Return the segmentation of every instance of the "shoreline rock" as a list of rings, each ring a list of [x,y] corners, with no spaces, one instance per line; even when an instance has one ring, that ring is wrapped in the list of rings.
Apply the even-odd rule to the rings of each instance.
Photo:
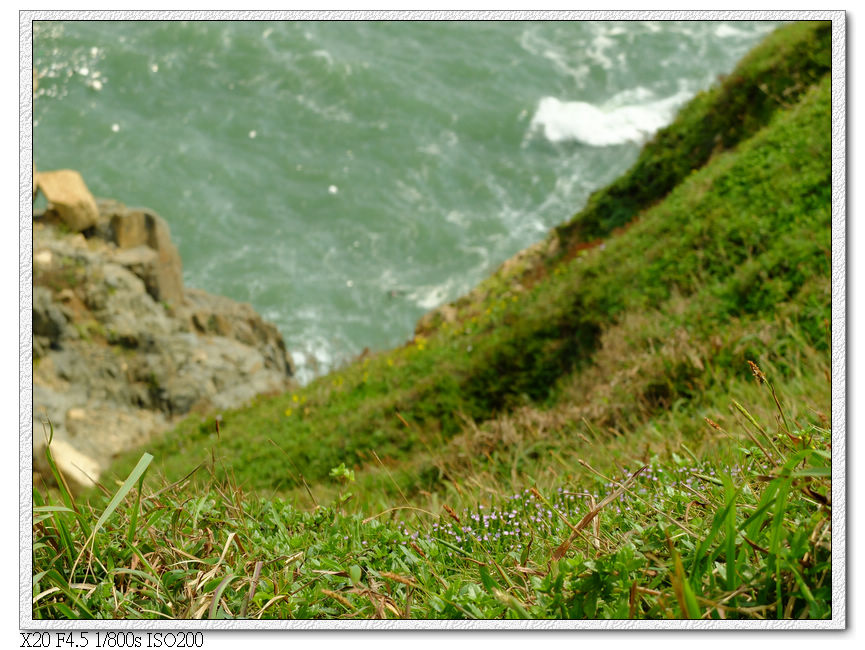
[[[294,369],[282,337],[274,325],[263,320],[250,305],[183,286],[181,261],[165,221],[150,210],[128,208],[117,201],[92,200],[98,215],[89,221],[56,207],[57,192],[48,193],[44,179],[54,172],[39,172],[36,187],[50,203],[44,214],[34,215],[33,306],[34,469],[41,480],[52,480],[43,456],[49,420],[53,429],[52,453],[74,491],[88,490],[117,455],[142,445],[186,415],[235,408],[262,394],[292,389]],[[82,180],[77,199],[62,195],[71,204],[87,204]]]

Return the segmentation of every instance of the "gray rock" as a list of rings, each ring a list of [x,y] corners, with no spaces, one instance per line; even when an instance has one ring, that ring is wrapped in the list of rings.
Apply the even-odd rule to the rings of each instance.
[[[99,464],[102,469],[118,455],[130,449],[144,445],[157,433],[165,429],[169,420],[161,413],[142,409],[132,410],[95,405],[84,408],[75,408],[66,412],[66,428],[71,444],[90,457],[102,459]],[[97,428],[106,432],[96,440],[89,432]]]
[[[70,316],[64,308],[54,302],[51,291],[44,287],[36,286],[34,290],[33,303],[33,335],[46,339],[51,347],[60,347],[60,340],[64,338],[77,338],[77,332],[69,326]]]
[[[288,376],[294,376],[293,362],[285,347],[284,340],[275,326],[267,322],[247,303],[238,303],[222,296],[213,295],[198,289],[187,289],[185,303],[177,312],[178,317],[188,322],[192,330],[199,333],[226,337],[254,347],[262,353],[266,366]]]
[[[143,281],[124,267],[111,263],[106,263],[101,268],[103,282],[92,287],[91,291],[97,293],[103,290],[104,294],[99,294],[98,306],[95,310],[95,315],[106,331],[109,342],[117,343],[126,347],[146,347],[152,344],[155,336],[176,331],[181,325],[172,321],[162,304],[156,302],[148,292]]]

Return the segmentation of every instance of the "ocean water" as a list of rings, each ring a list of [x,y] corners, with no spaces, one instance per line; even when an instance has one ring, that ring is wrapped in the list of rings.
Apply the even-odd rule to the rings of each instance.
[[[778,24],[757,22],[149,22],[72,21],[34,23],[34,64],[40,76],[34,107],[34,155],[38,169],[77,168],[95,195],[153,209],[167,220],[183,259],[185,284],[248,302],[281,330],[303,383],[367,349],[384,349],[406,342],[423,313],[468,291],[511,255],[535,242],[582,207],[591,192],[615,179],[633,163],[643,142],[697,92],[710,86]]]

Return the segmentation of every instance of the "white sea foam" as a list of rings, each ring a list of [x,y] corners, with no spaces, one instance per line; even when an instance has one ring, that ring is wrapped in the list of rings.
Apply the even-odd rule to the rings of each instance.
[[[749,36],[746,32],[726,24],[722,23],[715,28],[715,35],[719,38],[724,38],[735,37],[739,38],[745,36]]]
[[[545,97],[541,99],[529,126],[528,136],[540,134],[551,142],[577,141],[590,146],[600,147],[624,144],[630,142],[643,142],[656,131],[669,123],[675,115],[676,110],[691,97],[692,92],[684,89],[669,97],[658,99],[648,90],[640,87],[623,92],[600,105],[577,101],[563,101],[554,97]]]
[[[420,287],[413,292],[409,293],[407,297],[420,307],[426,310],[431,310],[444,303],[449,294],[450,282],[439,285]]]
[[[322,60],[326,63],[328,67],[332,66],[334,61],[332,55],[328,51],[321,49],[312,52],[311,55]]]
[[[428,310],[434,309],[459,294],[465,292],[465,283],[455,276],[440,284],[436,285],[424,285],[407,294],[407,298],[423,309]]]
[[[603,33],[599,33],[593,38],[589,47],[584,53],[585,55],[606,70],[611,70],[614,66],[614,60],[608,56],[607,51],[615,45],[615,41]]]
[[[348,123],[352,121],[352,116],[346,111],[334,105],[323,105],[313,98],[302,94],[296,94],[293,98],[296,102],[308,110],[329,120],[339,122]]]
[[[327,336],[326,332],[321,330],[321,324],[325,319],[325,311],[318,306],[302,306],[297,309],[288,323],[280,323],[282,331],[289,333],[286,342],[295,370],[294,378],[302,385],[308,384],[312,379],[333,369],[341,358],[345,358],[344,341],[339,341]],[[262,314],[271,321],[279,323],[277,316],[266,311]]]
[[[306,385],[317,376],[324,374],[334,368],[335,351],[332,344],[320,334],[312,332],[306,332],[304,336],[297,341],[289,344],[292,360],[295,370],[294,379],[302,385]]]
[[[432,156],[440,156],[442,152],[438,144],[435,143],[431,143],[426,145],[420,146],[416,149],[419,153],[423,153]]]
[[[450,210],[445,216],[446,221],[464,229],[470,226],[471,222],[471,218],[465,211],[457,210]]]

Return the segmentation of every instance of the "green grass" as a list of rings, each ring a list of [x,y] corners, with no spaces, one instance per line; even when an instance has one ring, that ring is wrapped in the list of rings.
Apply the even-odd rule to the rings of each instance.
[[[491,619],[496,618],[651,618],[754,619],[830,618],[831,584],[829,430],[814,425],[777,431],[740,409],[751,430],[745,435],[718,431],[725,441],[713,459],[696,459],[685,445],[665,459],[653,457],[608,475],[583,462],[581,476],[556,489],[540,491],[529,485],[518,493],[481,500],[458,511],[445,505],[436,513],[405,506],[365,515],[348,513],[338,503],[303,511],[283,500],[250,498],[235,484],[211,477],[208,489],[191,494],[180,485],[131,490],[138,477],[131,475],[92,530],[88,527],[101,509],[75,504],[64,490],[68,506],[59,506],[36,495],[33,597],[35,618],[278,618],[282,619],[347,618]],[[352,487],[347,477],[340,490]]]
[[[530,251],[455,304],[425,320],[414,339],[399,349],[368,355],[294,393],[260,398],[247,408],[187,420],[146,450],[154,457],[141,484],[141,453],[129,454],[103,476],[103,493],[74,497],[64,489],[34,494],[34,616],[44,618],[385,618],[829,618],[831,601],[829,431],[831,111],[826,23],[802,23],[781,28],[750,54],[721,86],[699,96],[648,145],[632,171],[601,193],[547,244]]]

